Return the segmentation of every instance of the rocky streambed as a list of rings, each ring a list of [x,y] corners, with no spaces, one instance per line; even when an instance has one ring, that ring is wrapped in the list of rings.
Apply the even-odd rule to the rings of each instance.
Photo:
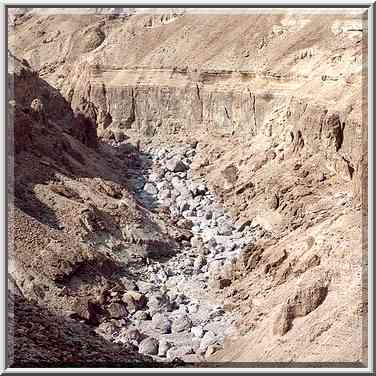
[[[129,346],[135,346],[140,353],[151,355],[158,361],[171,361],[178,358],[186,362],[202,361],[222,346],[225,337],[235,332],[234,323],[238,318],[233,312],[226,311],[221,303],[217,301],[213,291],[229,286],[235,261],[243,246],[262,236],[262,228],[252,227],[250,223],[235,223],[229,212],[218,203],[214,194],[208,189],[205,178],[194,179],[190,166],[196,154],[196,144],[188,144],[169,148],[149,149],[134,181],[135,193],[144,206],[152,210],[164,209],[167,213],[168,219],[176,226],[189,231],[190,237],[180,241],[180,249],[174,256],[160,260],[147,260],[147,264],[137,270],[138,277],[135,281],[135,291],[130,291],[122,297],[127,301],[127,309],[131,311],[125,326],[111,332],[111,340]]]

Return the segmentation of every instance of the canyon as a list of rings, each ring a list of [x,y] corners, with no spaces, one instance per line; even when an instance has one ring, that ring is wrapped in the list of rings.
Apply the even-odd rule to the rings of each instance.
[[[238,14],[177,9],[157,12],[124,9],[106,13],[96,11],[79,14],[25,10],[10,14],[8,50],[8,196],[8,265],[10,292],[12,350],[8,361],[18,367],[81,365],[115,367],[201,367],[282,363],[291,365],[316,364],[361,366],[367,363],[367,185],[368,174],[367,63],[367,22],[365,10],[321,13],[286,10]]]

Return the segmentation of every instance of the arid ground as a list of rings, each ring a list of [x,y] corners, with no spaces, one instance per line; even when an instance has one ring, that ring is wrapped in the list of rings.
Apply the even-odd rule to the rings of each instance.
[[[367,365],[367,74],[367,20],[365,10],[314,11],[286,9],[265,11],[187,10],[93,9],[79,14],[56,9],[42,10],[9,9],[8,74],[8,169],[9,367],[174,367],[269,364],[278,362],[291,365],[318,364]]]

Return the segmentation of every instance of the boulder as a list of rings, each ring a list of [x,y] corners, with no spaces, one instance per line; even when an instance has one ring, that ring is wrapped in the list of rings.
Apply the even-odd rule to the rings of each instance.
[[[166,167],[169,171],[174,172],[183,172],[187,170],[188,170],[188,166],[182,162],[182,160],[177,156],[175,156],[171,158],[166,162]]]
[[[150,320],[151,318],[149,312],[145,311],[138,311],[134,313],[133,318],[134,320],[138,320],[143,321]]]
[[[138,310],[143,309],[146,305],[147,298],[141,293],[134,291],[130,290],[130,291],[125,292],[122,297],[122,301],[126,304],[127,309],[130,313],[134,313]]]
[[[199,308],[198,304],[189,304],[187,308],[189,313],[196,313],[199,309]]]
[[[151,183],[146,183],[144,187],[144,191],[150,194],[151,195],[155,195],[159,192],[158,191],[155,185]]]
[[[181,314],[175,319],[172,325],[172,333],[179,333],[181,332],[190,330],[190,329],[192,325],[190,318],[185,314]]]
[[[150,313],[153,315],[158,312],[165,311],[171,311],[171,303],[168,296],[164,294],[157,294],[152,296],[151,296],[149,300],[147,305],[148,305]]]
[[[202,338],[204,335],[204,331],[202,327],[192,327],[191,330],[192,334],[196,337],[198,338]]]
[[[156,313],[152,318],[152,324],[153,328],[162,334],[166,334],[171,333],[172,322],[171,321],[167,316],[160,313]]]
[[[171,360],[175,359],[176,358],[180,358],[186,355],[191,354],[193,353],[193,349],[192,346],[188,345],[185,345],[181,346],[172,348],[167,351],[167,358]]]
[[[157,339],[150,337],[148,337],[141,341],[139,345],[139,352],[140,354],[151,355],[157,355],[158,353],[159,347],[159,343]]]
[[[138,329],[134,328],[127,328],[121,332],[121,337],[123,337],[123,340],[131,343],[137,345],[144,339],[144,336],[140,333]]]
[[[167,354],[167,352],[171,347],[172,346],[171,343],[163,339],[161,341],[160,339],[159,345],[158,356],[163,357],[165,357]]]
[[[200,349],[204,351],[211,345],[215,345],[217,342],[217,338],[216,334],[212,331],[207,331],[204,335],[200,342]]]
[[[207,359],[216,352],[220,349],[220,346],[216,345],[209,345],[205,353],[205,358]]]
[[[204,256],[203,255],[199,255],[194,262],[193,267],[195,273],[198,273],[202,267],[206,264],[206,260]]]
[[[228,236],[232,234],[232,227],[229,223],[223,222],[225,223],[220,224],[217,229],[219,235],[221,235]]]
[[[177,222],[177,226],[181,228],[188,229],[186,230],[191,230],[193,226],[193,222],[192,221],[188,219],[182,218]]]

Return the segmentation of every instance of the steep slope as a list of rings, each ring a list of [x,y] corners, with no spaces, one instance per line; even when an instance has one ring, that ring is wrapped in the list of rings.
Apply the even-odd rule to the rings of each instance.
[[[126,304],[117,295],[132,289],[129,264],[142,262],[145,258],[173,251],[177,244],[169,235],[171,228],[160,221],[158,217],[140,206],[132,191],[131,176],[134,165],[144,163],[141,156],[135,155],[136,149],[130,145],[114,150],[108,145],[102,145],[97,139],[95,125],[85,116],[85,112],[73,112],[65,100],[23,62],[10,55],[9,92],[9,123],[14,125],[8,128],[9,198],[8,216],[9,220],[8,234],[10,246],[8,256],[10,278],[22,296],[16,297],[15,322],[22,322],[24,313],[31,310],[37,316],[42,315],[51,325],[55,314],[63,323],[65,318],[72,317],[89,325],[97,325],[108,321],[119,326],[118,318],[127,314]],[[23,361],[20,353],[15,354],[17,364],[27,365],[39,363],[54,365],[74,362],[63,352],[57,353],[58,349],[43,349],[55,354],[47,361],[39,352],[39,343]],[[140,357],[133,351],[112,350],[109,344],[109,352],[113,351],[111,357],[119,353],[119,364],[148,359]],[[17,335],[22,332],[22,328],[15,328],[15,351],[19,352],[25,339]],[[93,339],[97,351],[105,342]],[[96,359],[104,365],[109,357]],[[29,302],[29,308],[23,307],[25,297]],[[179,234],[179,230],[173,229],[174,234]],[[34,334],[44,330],[40,327]],[[80,334],[80,341],[86,334]],[[83,357],[79,362],[86,362]]]
[[[87,325],[57,316],[42,308],[27,301],[13,288],[8,298],[9,309],[8,324],[9,341],[8,352],[8,358],[10,366],[20,368],[26,367],[30,368],[37,367],[75,367],[79,366],[86,367],[140,367],[155,366],[151,359],[138,354],[134,351],[109,343],[99,336]]]
[[[367,58],[367,21],[363,12],[322,14],[286,12],[274,15],[256,14],[233,15],[201,14],[173,10],[162,14],[88,15],[27,15],[17,18],[9,46],[15,53],[30,60],[31,66],[40,72],[48,83],[59,89],[68,106],[84,113],[86,124],[95,125],[100,139],[148,143],[151,153],[161,147],[194,140],[198,144],[192,167],[196,176],[203,176],[220,201],[232,211],[233,217],[241,227],[261,228],[264,234],[259,241],[244,248],[236,263],[222,265],[217,277],[230,282],[218,292],[217,299],[241,315],[238,338],[230,338],[223,349],[213,355],[212,361],[255,362],[366,362],[366,271],[367,163],[367,78],[365,73]],[[95,170],[91,176],[103,176],[118,183],[121,167],[103,166],[104,161],[85,149],[85,171]],[[79,140],[87,143],[88,137],[77,131]],[[110,206],[107,215],[113,215],[117,208]],[[74,174],[82,177],[82,171],[74,169]],[[63,213],[57,212],[55,217],[64,218]]]

